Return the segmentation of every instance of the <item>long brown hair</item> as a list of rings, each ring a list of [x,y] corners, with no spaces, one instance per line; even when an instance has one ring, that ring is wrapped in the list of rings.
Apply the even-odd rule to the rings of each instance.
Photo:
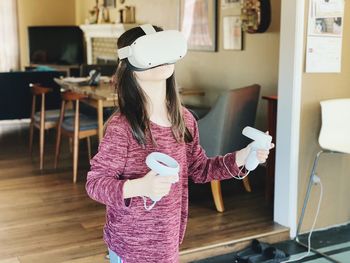
[[[118,109],[121,114],[125,116],[131,127],[133,136],[141,146],[145,146],[147,136],[149,136],[155,144],[156,143],[153,139],[150,128],[150,124],[149,115],[147,111],[147,96],[142,89],[135,78],[133,72],[134,70],[127,60],[128,59],[119,60],[119,61],[116,73],[114,77],[115,81],[115,87],[118,98]],[[171,129],[175,139],[179,142],[190,142],[194,139],[185,124],[182,112],[182,108],[178,91],[176,87],[175,76],[173,73],[166,81],[166,105],[169,119],[172,125]],[[117,43],[118,49],[130,45],[139,37],[146,34],[140,27],[136,27],[127,31],[120,36]],[[162,31],[163,29],[154,25],[155,31]]]

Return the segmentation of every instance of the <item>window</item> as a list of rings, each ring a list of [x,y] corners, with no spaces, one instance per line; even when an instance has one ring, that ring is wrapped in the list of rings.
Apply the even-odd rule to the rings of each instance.
[[[0,3],[0,56],[0,71],[8,71],[18,69],[19,65],[19,47],[17,19],[17,9],[16,0],[1,0]]]

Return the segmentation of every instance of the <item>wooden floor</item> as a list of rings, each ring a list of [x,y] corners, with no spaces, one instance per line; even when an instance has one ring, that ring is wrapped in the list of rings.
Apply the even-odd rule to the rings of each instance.
[[[86,173],[89,167],[87,157],[85,142],[81,144],[81,150],[78,182],[75,186],[72,182],[71,165],[71,156],[69,152],[68,140],[63,140],[61,159],[58,170],[53,170],[53,150],[55,131],[48,132],[45,159],[46,170],[41,173],[38,168],[38,152],[36,151],[31,159],[28,152],[28,123],[18,122],[0,122],[0,263],[28,263],[55,262],[88,263],[108,262],[104,257],[106,249],[102,239],[102,229],[104,222],[104,206],[93,201],[86,195],[84,186]],[[250,239],[257,237],[270,242],[283,240],[288,238],[288,230],[272,222],[272,207],[264,203],[263,192],[253,185],[253,193],[244,193],[240,182],[230,180],[223,183],[223,189],[226,209],[225,213],[216,213],[210,194],[210,185],[198,185],[190,184],[190,213],[185,240],[180,248],[181,262],[188,262],[193,260],[229,252],[238,249],[247,244]],[[39,137],[37,132],[34,137]]]

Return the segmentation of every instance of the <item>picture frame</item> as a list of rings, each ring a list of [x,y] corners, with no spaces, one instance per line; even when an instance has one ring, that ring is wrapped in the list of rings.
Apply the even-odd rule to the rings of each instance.
[[[240,6],[241,0],[221,0],[221,6],[223,9],[232,8],[240,8]]]
[[[218,32],[217,26],[218,10],[217,4],[219,0],[179,0],[179,29],[186,37],[188,46],[188,50],[199,51],[217,52],[218,50],[217,36]]]
[[[223,46],[224,50],[242,50],[243,48],[243,41],[242,26],[242,22],[240,17],[239,15],[233,16],[235,15],[231,16],[227,16],[223,17]]]
[[[116,0],[103,0],[103,6],[107,8],[116,8]]]

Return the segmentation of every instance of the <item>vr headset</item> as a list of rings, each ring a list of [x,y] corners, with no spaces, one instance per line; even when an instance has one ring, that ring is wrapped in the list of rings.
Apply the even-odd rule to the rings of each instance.
[[[169,30],[157,32],[151,24],[148,24],[140,26],[145,33],[146,34],[138,38],[129,46],[118,49],[118,56],[120,60],[126,59],[133,70],[140,71],[147,70],[161,65],[172,64],[181,59],[187,54],[187,42],[183,34],[176,30]]]

